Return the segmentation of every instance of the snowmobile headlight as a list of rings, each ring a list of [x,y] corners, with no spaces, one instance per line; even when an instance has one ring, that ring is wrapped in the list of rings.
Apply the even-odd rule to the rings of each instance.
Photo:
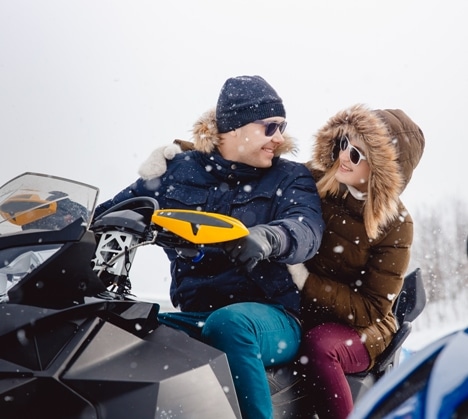
[[[12,287],[18,283],[31,272],[43,263],[60,249],[63,245],[39,245],[37,246],[29,246],[26,248],[12,248],[0,251],[0,302],[4,302],[8,301],[8,292]]]

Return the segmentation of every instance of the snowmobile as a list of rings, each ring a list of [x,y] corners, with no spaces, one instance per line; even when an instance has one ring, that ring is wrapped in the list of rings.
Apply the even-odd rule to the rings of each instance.
[[[394,419],[427,419],[431,418],[446,419],[468,419],[468,354],[466,350],[468,343],[468,326],[444,336],[413,354],[396,370],[382,379],[359,400],[348,419],[375,419],[379,418]]]
[[[159,209],[157,201],[151,198],[134,198],[111,208],[93,220],[99,188],[65,178],[35,173],[26,173],[11,180],[0,188],[0,410],[2,418],[122,418],[131,415],[140,418],[241,418],[226,354],[158,322],[159,304],[138,299],[132,294],[129,273],[138,248],[149,244],[189,250],[195,258],[202,254],[204,246],[212,246],[247,235],[248,229],[232,217],[196,211]],[[401,345],[411,329],[411,321],[423,310],[425,300],[420,273],[418,269],[406,278],[404,288],[394,307],[401,326],[392,343],[371,372],[348,377],[357,398],[397,363]],[[307,393],[304,388],[301,364],[298,360],[288,365],[267,369],[276,418],[313,417],[307,409]]]

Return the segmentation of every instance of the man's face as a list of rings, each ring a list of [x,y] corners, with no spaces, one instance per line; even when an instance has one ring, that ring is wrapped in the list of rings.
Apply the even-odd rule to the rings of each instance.
[[[268,126],[269,122],[279,124],[285,120],[281,117],[272,117],[256,122],[250,123],[233,131],[228,132],[224,135],[221,143],[218,147],[221,154],[225,159],[245,164],[259,168],[265,168],[270,167],[276,150],[284,141],[282,134],[279,127],[275,130],[271,136],[267,136],[268,130],[272,130],[275,126]]]

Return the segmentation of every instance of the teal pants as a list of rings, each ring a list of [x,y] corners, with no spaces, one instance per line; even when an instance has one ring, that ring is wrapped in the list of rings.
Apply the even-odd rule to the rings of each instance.
[[[272,419],[273,411],[268,383],[264,367],[286,363],[294,359],[299,347],[301,335],[301,328],[297,321],[280,306],[246,302],[229,305],[211,312],[184,312],[160,313],[159,318],[162,323],[186,332],[191,336],[200,340],[226,353],[230,367],[243,419]]]

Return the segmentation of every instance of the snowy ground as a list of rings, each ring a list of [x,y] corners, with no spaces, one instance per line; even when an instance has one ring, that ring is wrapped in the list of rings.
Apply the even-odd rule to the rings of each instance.
[[[452,332],[468,327],[468,319],[451,323],[447,323],[437,328],[433,329],[426,329],[413,331],[407,339],[403,346],[411,352],[416,351],[422,348],[428,344]]]
[[[413,323],[413,328],[411,333],[403,345],[405,351],[410,352],[416,351],[439,338],[457,330],[468,327],[468,308],[466,304],[466,298],[462,292],[456,301],[445,301],[438,303],[427,304],[423,312]]]

